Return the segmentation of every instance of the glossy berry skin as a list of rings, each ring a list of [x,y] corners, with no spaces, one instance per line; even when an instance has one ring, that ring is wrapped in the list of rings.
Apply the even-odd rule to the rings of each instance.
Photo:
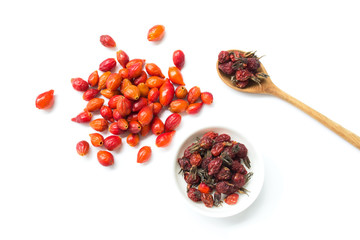
[[[141,76],[143,69],[142,71],[145,61],[144,59],[131,59],[126,65],[127,70],[128,68],[128,78],[131,79],[136,78],[140,76]]]
[[[147,105],[140,110],[138,114],[138,121],[142,126],[150,124],[153,118],[153,105]]]
[[[235,193],[228,195],[224,200],[224,202],[228,204],[229,205],[233,205],[237,203],[239,196],[237,193]]]
[[[172,113],[174,114],[169,115],[165,121],[164,128],[165,128],[165,132],[168,132],[174,130],[178,127],[181,122],[182,117],[181,116],[181,115],[177,113]]]
[[[170,67],[168,71],[168,75],[171,82],[175,84],[181,85],[185,85],[182,74],[181,74],[180,70],[176,67]]]
[[[105,131],[108,127],[108,123],[105,119],[101,118],[93,120],[89,123],[90,127],[91,127],[95,130],[100,132]]]
[[[194,103],[200,98],[201,92],[200,88],[197,86],[195,86],[191,88],[188,92],[188,94],[187,99],[189,103],[190,104]]]
[[[114,135],[113,135],[106,137],[104,140],[104,146],[107,150],[112,151],[120,147],[122,142],[122,141],[121,137]]]
[[[169,132],[163,133],[159,135],[156,139],[156,143],[155,141],[157,147],[166,147],[170,144],[175,133],[175,131],[171,131]]]
[[[149,63],[145,65],[146,72],[151,76],[158,76],[162,78],[166,78],[165,77],[162,72],[161,70],[156,64],[152,63]]]
[[[176,50],[175,52],[174,50],[173,57],[173,62],[176,67],[181,70],[183,68],[185,61],[185,57],[184,53],[180,50]]]
[[[148,41],[158,41],[162,39],[165,33],[165,27],[162,25],[156,25],[149,29],[147,36]]]
[[[93,99],[89,100],[84,111],[93,112],[99,110],[100,110],[100,109],[103,105],[105,101],[104,99],[100,98],[91,98]]]
[[[92,118],[93,114],[87,111],[85,111],[79,114],[75,117],[71,119],[74,122],[81,123],[90,122]]]
[[[173,100],[170,104],[169,110],[174,113],[180,113],[186,111],[187,107],[188,109],[189,104],[186,100],[182,99],[175,99],[177,100]]]
[[[151,155],[152,152],[151,147],[147,146],[142,147],[138,152],[137,157],[137,163],[142,163],[146,162],[150,159]]]
[[[127,140],[128,145],[132,146],[130,147],[134,147],[139,143],[140,137],[139,139],[139,134],[130,133],[127,137],[126,142]]]
[[[178,99],[182,99],[185,98],[188,93],[188,92],[185,86],[178,86],[175,91],[175,95]]]
[[[119,135],[125,132],[123,130],[119,128],[118,123],[119,122],[114,122],[109,125],[108,130],[111,134],[115,135]]]
[[[100,91],[98,89],[92,88],[87,90],[86,90],[83,95],[83,99],[86,101],[88,101],[96,97]]]
[[[100,63],[99,67],[99,71],[100,70],[104,72],[111,71],[116,65],[116,60],[113,58],[109,58]]]
[[[89,86],[88,82],[87,82],[81,78],[72,78],[71,81],[71,83],[73,87],[75,90],[85,92],[87,89],[88,91]]]
[[[166,80],[160,88],[159,91],[159,102],[163,105],[161,106],[166,106],[170,104],[172,102],[174,95],[175,92],[173,84],[169,81],[171,80]]]
[[[100,38],[100,43],[104,46],[110,48],[116,47],[116,43],[111,36],[107,35],[101,35]]]
[[[93,134],[89,134],[90,138],[90,140],[91,144],[95,147],[99,147],[103,145],[104,143],[104,138],[101,134],[97,133],[91,133]]]
[[[54,90],[50,90],[40,94],[36,99],[35,104],[38,109],[48,109],[53,105],[54,101]]]
[[[141,126],[139,122],[135,120],[131,120],[130,122],[129,120],[128,126],[129,126],[128,128],[130,132],[136,134],[134,133],[138,133],[140,132],[142,127]]]
[[[158,135],[162,134],[164,131],[164,124],[160,118],[158,117],[154,117],[154,118],[151,124],[151,130],[153,134]]]
[[[99,82],[99,78],[98,71],[96,70],[90,74],[88,78],[88,83],[91,87],[95,87],[98,83]]]
[[[126,65],[129,61],[129,56],[122,50],[118,50],[116,54],[117,60],[123,68],[126,68]]]
[[[202,102],[205,104],[209,104],[208,105],[212,104],[213,100],[213,95],[209,92],[202,92],[200,97]]]
[[[104,166],[110,166],[114,164],[114,158],[112,154],[110,152],[101,150],[97,154],[97,158],[100,164]]]
[[[201,109],[203,105],[203,102],[197,102],[199,103],[195,103],[189,104],[189,105],[186,110],[187,113],[190,114],[197,114]]]
[[[202,193],[210,193],[212,190],[207,184],[202,182],[202,184],[201,182],[198,186],[198,190]]]
[[[77,153],[81,156],[85,156],[89,151],[90,147],[88,142],[83,140],[83,141],[78,142],[76,146]]]

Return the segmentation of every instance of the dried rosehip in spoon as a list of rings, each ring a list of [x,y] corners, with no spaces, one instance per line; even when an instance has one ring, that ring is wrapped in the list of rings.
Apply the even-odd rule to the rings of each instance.
[[[241,92],[265,94],[269,94],[280,98],[290,103],[318,121],[324,125],[357,148],[360,149],[360,137],[313,109],[305,104],[286,93],[280,89],[273,83],[264,67],[259,60],[259,63],[250,62],[251,69],[257,68],[255,74],[259,79],[258,83],[247,84],[244,86],[234,85],[234,74],[236,74],[236,69],[242,69],[241,64],[249,64],[249,62],[245,63],[239,60],[244,57],[248,59],[254,56],[254,52],[245,52],[237,50],[229,50],[227,55],[224,50],[219,53],[217,64],[217,68],[218,74],[223,82],[231,88]],[[238,76],[238,79],[235,83],[243,83],[247,81],[242,81],[244,76]],[[243,65],[245,70],[247,66]]]

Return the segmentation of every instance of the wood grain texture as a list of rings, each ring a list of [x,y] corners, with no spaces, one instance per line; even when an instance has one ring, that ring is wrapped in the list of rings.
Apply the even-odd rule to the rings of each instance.
[[[237,87],[230,81],[230,77],[219,70],[217,62],[216,66],[218,74],[223,82],[234,90],[242,92],[264,94],[269,94],[280,98],[288,102],[312,117],[350,143],[357,148],[360,149],[360,137],[355,134],[347,129],[343,127],[339,124],[333,121],[322,114],[283,91],[275,85],[272,81],[270,77],[268,77],[261,82],[261,84],[251,84],[246,87],[242,89]],[[258,72],[262,72],[268,75],[267,71],[261,63]]]

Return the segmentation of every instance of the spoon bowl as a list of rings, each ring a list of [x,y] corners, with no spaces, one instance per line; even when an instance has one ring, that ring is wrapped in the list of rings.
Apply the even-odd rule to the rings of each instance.
[[[244,88],[240,88],[234,85],[231,80],[230,76],[222,72],[219,68],[218,61],[216,65],[218,74],[221,80],[228,86],[233,89],[237,91],[251,93],[263,94],[267,94],[275,96],[280,98],[290,103],[306,113],[310,116],[317,120],[325,126],[334,132],[360,150],[360,137],[333,121],[328,118],[305,104],[286,93],[276,86],[272,81],[270,77],[266,77],[265,79],[262,79],[260,84],[254,83],[249,84]],[[260,66],[257,72],[263,73],[269,75],[264,67],[260,61]],[[245,51],[237,50],[243,53]],[[231,51],[236,51],[234,50],[228,50]]]

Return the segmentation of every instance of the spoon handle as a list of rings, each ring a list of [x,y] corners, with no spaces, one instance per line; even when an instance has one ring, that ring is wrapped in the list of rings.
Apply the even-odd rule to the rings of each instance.
[[[276,96],[290,103],[296,107],[303,111],[315,119],[331,130],[350,143],[357,148],[360,149],[360,137],[333,121],[328,118],[300,101],[286,93],[277,87],[275,86],[269,89],[268,88],[268,93],[272,95]]]

